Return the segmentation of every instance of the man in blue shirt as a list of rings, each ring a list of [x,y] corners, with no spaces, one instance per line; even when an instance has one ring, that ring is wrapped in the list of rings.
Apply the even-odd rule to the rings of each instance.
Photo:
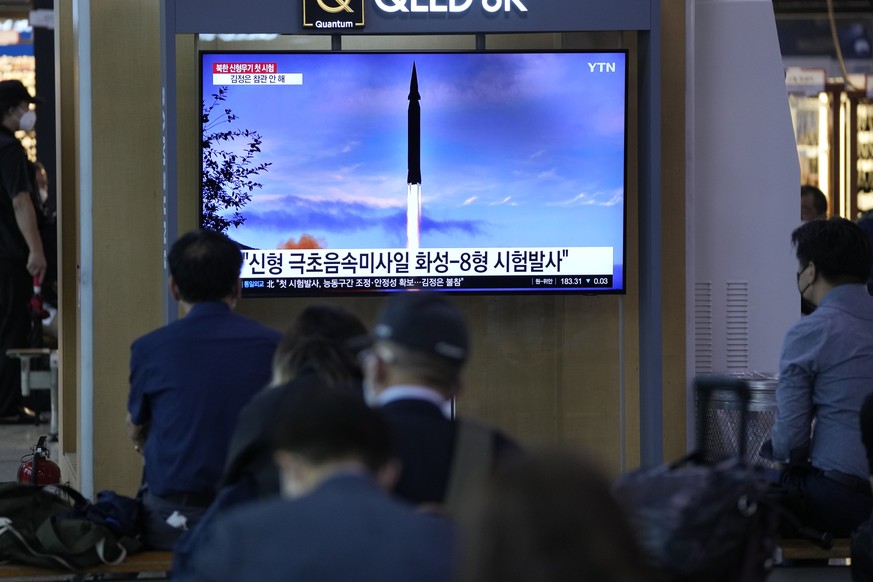
[[[153,549],[170,549],[183,532],[194,525],[214,498],[239,410],[271,379],[271,359],[282,334],[253,320],[233,313],[240,290],[239,274],[242,264],[242,255],[237,245],[220,233],[203,230],[186,234],[174,244],[168,256],[171,292],[186,316],[136,340],[131,349],[128,430],[137,450],[144,455],[145,463],[142,488],[146,530],[144,540]]]
[[[803,522],[840,536],[846,536],[872,512],[873,498],[868,480],[869,470],[859,428],[859,413],[863,400],[873,392],[873,299],[864,287],[873,261],[870,244],[861,228],[842,217],[807,222],[792,233],[798,263],[797,284],[801,296],[817,307],[813,312],[796,323],[787,333],[781,353],[779,380],[776,392],[777,410],[771,436],[772,458],[788,465],[780,477],[780,482],[796,502],[792,507]]]

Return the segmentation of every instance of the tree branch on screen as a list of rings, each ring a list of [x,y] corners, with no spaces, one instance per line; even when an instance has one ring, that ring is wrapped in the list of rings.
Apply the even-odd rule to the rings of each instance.
[[[251,192],[256,188],[261,188],[262,184],[251,179],[261,172],[266,172],[271,163],[255,164],[254,159],[259,152],[262,141],[260,133],[254,130],[239,128],[216,130],[218,126],[225,124],[233,125],[237,117],[228,106],[216,112],[216,108],[227,99],[228,87],[220,87],[217,93],[212,94],[213,102],[208,106],[202,101],[202,174],[201,178],[202,202],[201,227],[223,233],[231,226],[237,227],[246,221],[239,211],[251,200]],[[238,139],[247,141],[242,148],[234,151],[231,144]]]

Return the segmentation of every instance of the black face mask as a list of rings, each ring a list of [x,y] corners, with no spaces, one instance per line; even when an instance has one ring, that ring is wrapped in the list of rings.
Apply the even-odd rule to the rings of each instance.
[[[799,289],[799,283],[800,275],[809,267],[809,263],[802,269],[796,273],[796,275],[798,290],[801,296],[801,313],[804,315],[808,315],[814,312],[817,306],[809,300],[805,299],[803,295],[807,289],[811,286],[812,283],[808,283],[803,289]]]
[[[812,313],[816,310],[817,306],[811,302],[806,299],[801,297],[801,313],[804,315],[808,315]]]

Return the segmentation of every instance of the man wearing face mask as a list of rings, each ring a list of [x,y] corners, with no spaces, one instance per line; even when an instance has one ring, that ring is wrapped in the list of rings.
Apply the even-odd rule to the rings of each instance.
[[[865,285],[873,260],[870,243],[860,226],[842,218],[806,222],[791,234],[798,262],[797,283],[799,294],[816,307],[814,312],[798,321],[788,332],[783,343],[776,394],[777,407],[770,443],[765,443],[761,453],[785,465],[778,482],[789,492],[788,504],[803,522],[838,536],[846,536],[868,516],[873,508],[867,459],[859,429],[859,413],[865,397],[873,393],[873,298],[867,292]]]
[[[400,478],[393,490],[395,495],[421,507],[452,511],[470,499],[468,490],[478,485],[498,461],[521,454],[521,446],[506,435],[490,427],[458,422],[451,412],[451,400],[461,392],[462,372],[469,354],[469,340],[467,326],[462,313],[442,295],[421,292],[393,294],[385,302],[374,328],[374,344],[363,355],[365,397],[370,404],[379,408],[391,426],[402,467]],[[477,461],[467,462],[472,457]]]
[[[32,200],[27,155],[14,133],[19,130],[30,131],[35,126],[36,114],[29,108],[42,100],[31,95],[19,80],[0,81],[0,191],[0,287],[0,422],[33,421],[20,407],[20,373],[18,360],[4,357],[7,349],[26,347],[30,321],[28,302],[33,290],[33,278],[37,276],[41,282],[46,272],[46,260]]]

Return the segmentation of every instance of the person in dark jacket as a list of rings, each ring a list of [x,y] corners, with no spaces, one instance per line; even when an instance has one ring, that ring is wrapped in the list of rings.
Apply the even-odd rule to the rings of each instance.
[[[256,482],[259,497],[279,494],[278,472],[272,460],[273,450],[273,431],[284,400],[308,386],[351,393],[362,398],[362,373],[357,358],[358,351],[368,343],[368,330],[361,320],[349,310],[334,305],[318,304],[305,308],[284,335],[273,358],[273,377],[270,385],[263,390],[243,409],[232,437],[222,483],[227,486],[252,476]]]
[[[174,568],[173,580],[196,582],[255,580],[265,582],[293,580],[308,581],[450,582],[454,580],[456,555],[455,527],[449,520],[417,511],[411,506],[388,495],[385,489],[396,477],[389,427],[380,413],[367,407],[360,398],[348,393],[316,389],[297,394],[282,411],[275,460],[281,471],[283,495],[239,506],[218,517],[184,568]]]
[[[441,295],[432,293],[405,293],[393,295],[387,299],[375,325],[373,346],[364,352],[365,392],[368,402],[382,411],[392,428],[403,471],[393,493],[414,504],[439,508],[454,506],[456,500],[449,493],[469,494],[477,484],[467,481],[460,491],[452,485],[454,475],[480,470],[483,477],[502,459],[520,454],[521,446],[501,432],[476,422],[481,446],[466,447],[467,440],[459,440],[459,427],[470,427],[469,423],[458,421],[451,412],[451,401],[461,392],[461,375],[469,354],[468,330],[463,315],[450,301]],[[454,469],[460,442],[466,443],[462,450],[476,450],[482,461],[473,463],[458,471]]]
[[[316,304],[304,309],[281,339],[273,358],[271,382],[242,409],[231,438],[224,470],[217,496],[199,523],[179,540],[174,549],[174,571],[186,570],[189,557],[203,542],[205,533],[218,518],[232,508],[261,499],[276,497],[280,494],[280,475],[273,460],[275,449],[275,432],[282,421],[282,413],[295,399],[311,390],[344,393],[362,400],[362,377],[357,358],[358,351],[369,342],[366,327],[352,311],[332,305]]]

